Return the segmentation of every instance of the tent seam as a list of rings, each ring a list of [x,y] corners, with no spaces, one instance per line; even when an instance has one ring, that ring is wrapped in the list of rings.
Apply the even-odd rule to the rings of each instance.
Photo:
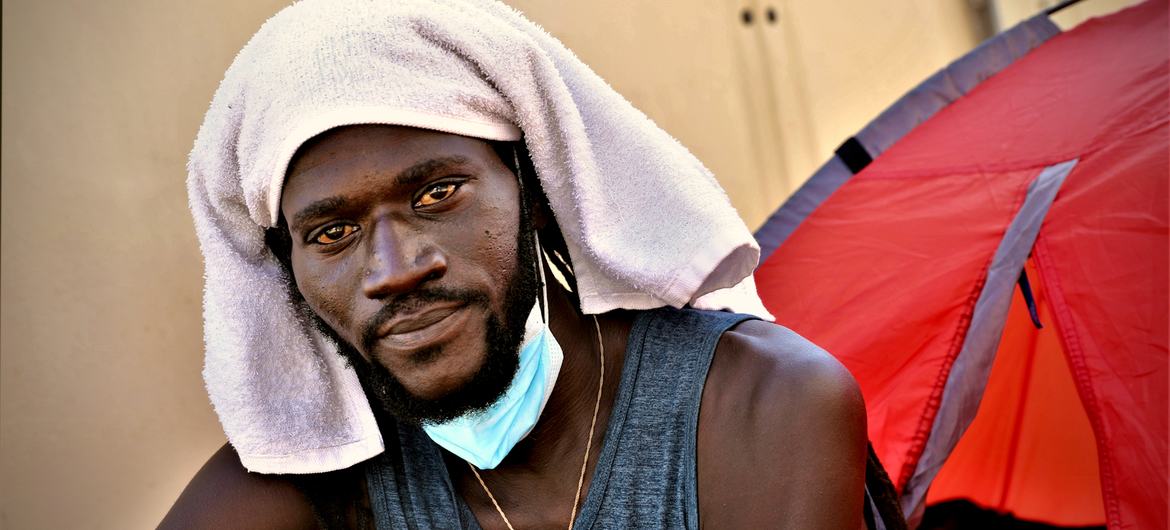
[[[1042,232],[1037,235],[1034,245],[1034,255],[1038,273],[1052,310],[1057,330],[1067,358],[1072,368],[1073,378],[1076,383],[1078,393],[1086,406],[1086,412],[1092,411],[1088,416],[1094,432],[1099,462],[1107,524],[1109,528],[1122,528],[1122,523],[1113,465],[1113,456],[1099,412],[1099,405],[1085,361],[1080,339],[1071,323],[1071,315],[1061,289],[1060,282],[1050,262],[1044,236]]]
[[[900,493],[904,492],[917,467],[923,451],[929,438],[930,430],[941,404],[943,391],[954,363],[962,348],[973,317],[975,306],[986,282],[991,262],[989,258],[983,267],[982,274],[972,290],[968,294],[964,311],[958,321],[942,367],[937,376],[927,401],[927,405],[920,417],[918,426],[915,430],[907,459],[904,463],[895,487]]]
[[[992,173],[1022,171],[1040,169],[1074,159],[1080,160],[1097,152],[1113,146],[1129,143],[1133,139],[1157,131],[1166,126],[1170,119],[1154,120],[1148,125],[1121,136],[1113,137],[1107,140],[1091,144],[1079,150],[1077,154],[1066,153],[1037,160],[1025,160],[1000,164],[975,164],[956,166],[939,166],[900,171],[896,170],[884,170],[878,165],[879,159],[875,157],[874,162],[845,182],[861,179],[885,180],[919,178],[937,178],[951,176],[961,176],[979,173]]]

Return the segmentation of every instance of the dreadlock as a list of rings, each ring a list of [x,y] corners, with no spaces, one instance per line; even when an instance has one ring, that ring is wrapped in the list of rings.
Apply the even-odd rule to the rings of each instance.
[[[537,177],[537,173],[526,146],[523,141],[509,143],[492,143],[493,148],[512,172],[518,176],[521,189],[521,215],[531,218],[534,211],[539,211],[545,221],[544,225],[537,230],[545,256],[537,256],[538,262],[543,261],[549,264],[567,284],[569,297],[573,307],[580,307],[577,286],[564,236],[557,223]]]

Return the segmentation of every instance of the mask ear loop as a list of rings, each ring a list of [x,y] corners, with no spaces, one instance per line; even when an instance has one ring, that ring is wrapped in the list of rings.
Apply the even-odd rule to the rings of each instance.
[[[535,259],[536,263],[535,265],[539,272],[539,276],[542,296],[540,301],[541,305],[542,316],[547,327],[549,322],[548,297],[548,288],[542,259],[543,251],[539,241],[539,237],[535,228],[533,231],[533,237],[536,253]]]
[[[543,260],[544,252],[539,240],[537,230],[533,227],[532,234],[535,253],[534,254],[535,266],[538,271],[539,279],[541,290],[541,297],[538,301],[540,306],[542,318],[547,327],[549,319],[547,284],[544,271]],[[530,215],[527,205],[528,197],[524,186],[524,182],[522,174],[518,148],[514,145],[513,150],[515,172],[518,182],[520,192],[521,210],[521,215]]]

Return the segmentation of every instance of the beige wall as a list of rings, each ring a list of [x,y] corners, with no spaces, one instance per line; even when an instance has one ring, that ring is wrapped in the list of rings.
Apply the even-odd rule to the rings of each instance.
[[[802,0],[674,0],[668,5],[654,1],[602,0],[574,3],[537,0],[509,1],[561,39],[616,88],[695,153],[714,171],[750,228],[757,228],[844,140],[915,84],[981,41],[978,20],[966,0],[839,0],[827,3]],[[744,10],[752,13],[752,24],[741,22]],[[767,22],[768,9],[777,14],[775,23]]]
[[[220,75],[247,37],[285,1],[7,0],[3,4],[2,165],[0,175],[0,528],[138,528],[154,526],[200,463],[224,440],[200,382],[201,349],[200,312],[201,263],[185,203],[185,156]],[[709,164],[753,228],[840,142],[910,86],[975,43],[977,36],[964,0],[777,2],[688,0],[671,3],[610,0],[574,7],[551,1],[517,0],[620,90]],[[744,7],[758,10],[771,6],[779,10],[781,23],[767,33],[746,33],[737,18]]]
[[[185,157],[220,75],[251,32],[284,2],[161,2],[150,0],[3,1],[2,199],[0,346],[0,527],[16,529],[100,528],[153,528],[185,483],[223,439],[201,384],[201,262],[185,201]]]

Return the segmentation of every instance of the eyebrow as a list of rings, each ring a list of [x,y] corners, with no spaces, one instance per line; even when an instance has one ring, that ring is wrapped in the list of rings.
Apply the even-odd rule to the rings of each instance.
[[[443,157],[435,158],[420,162],[413,165],[400,172],[393,177],[394,187],[412,187],[419,184],[424,180],[433,174],[441,170],[456,166],[468,164],[470,160],[463,156],[454,155]]]
[[[468,164],[470,160],[464,156],[455,155],[430,159],[417,163],[396,174],[393,178],[393,186],[398,187],[414,187],[421,184],[428,177],[441,170],[460,165]],[[332,196],[315,201],[300,210],[294,215],[291,227],[299,227],[311,219],[324,216],[345,206],[352,199],[342,196]]]

